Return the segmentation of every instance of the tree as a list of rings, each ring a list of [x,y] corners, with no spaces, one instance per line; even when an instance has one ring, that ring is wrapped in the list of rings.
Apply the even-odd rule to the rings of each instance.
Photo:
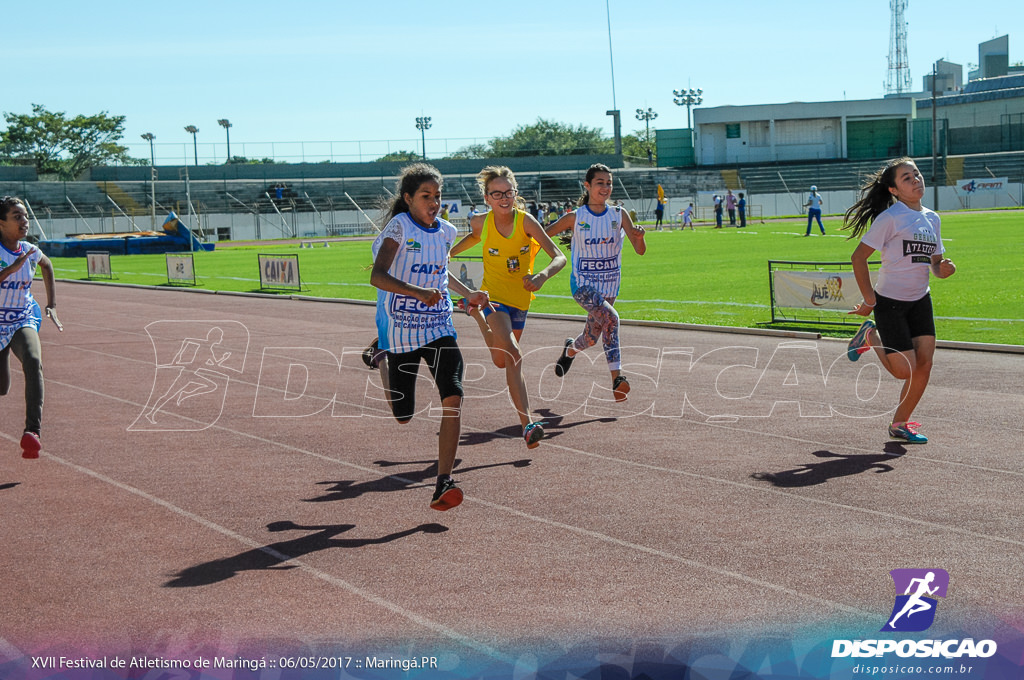
[[[612,153],[614,149],[614,141],[604,138],[600,130],[596,128],[588,128],[582,125],[576,127],[539,118],[536,124],[517,127],[510,136],[496,138],[490,142],[489,155],[495,157],[569,155],[604,153]]]
[[[490,155],[488,145],[476,143],[468,145],[457,150],[445,158],[448,159],[476,159],[485,158]]]
[[[31,114],[3,113],[8,129],[0,134],[0,157],[9,161],[30,160],[39,174],[56,173],[63,179],[75,179],[88,167],[110,163],[134,164],[134,159],[127,155],[128,148],[117,143],[123,137],[125,116],[109,116],[105,111],[91,116],[79,115],[69,119],[64,112],[50,112],[43,105],[33,104]]]
[[[375,160],[378,162],[397,161],[401,162],[422,160],[422,156],[415,152],[407,151],[402,150],[402,151],[391,152]]]
[[[622,137],[622,148],[624,156],[640,158],[646,160],[647,149],[649,145],[645,142],[645,132],[641,130],[633,134],[630,134]]]
[[[250,159],[246,157],[237,155],[231,157],[227,162],[227,164],[235,165],[254,164],[278,164],[278,161],[272,158],[265,157],[261,159]],[[211,162],[206,165],[220,165],[216,162]]]

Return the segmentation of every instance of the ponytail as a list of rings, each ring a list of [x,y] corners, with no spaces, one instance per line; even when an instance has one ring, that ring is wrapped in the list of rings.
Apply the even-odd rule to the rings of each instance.
[[[389,201],[385,199],[381,208],[383,216],[383,222],[386,224],[397,215],[401,213],[408,213],[410,209],[405,199],[406,194],[414,194],[425,181],[435,181],[440,188],[443,184],[443,178],[440,172],[434,167],[425,163],[416,163],[402,168],[396,187],[396,195]]]
[[[845,213],[842,229],[850,229],[851,233],[847,240],[860,237],[880,214],[893,205],[897,200],[894,195],[890,192],[890,188],[895,186],[895,175],[898,168],[904,165],[915,165],[913,159],[906,157],[901,157],[890,161],[882,168],[868,177],[861,188],[859,198]]]

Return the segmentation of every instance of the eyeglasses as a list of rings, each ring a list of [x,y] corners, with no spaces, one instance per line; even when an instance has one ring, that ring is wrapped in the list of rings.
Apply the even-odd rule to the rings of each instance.
[[[512,198],[517,195],[517,190],[511,189],[503,192],[501,191],[493,191],[488,193],[488,196],[495,200],[499,200],[503,198]]]

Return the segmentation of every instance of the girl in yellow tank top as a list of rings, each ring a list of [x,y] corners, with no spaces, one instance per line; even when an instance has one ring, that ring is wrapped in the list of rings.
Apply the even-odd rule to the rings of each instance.
[[[512,232],[506,237],[495,226],[495,214],[493,210],[485,215],[483,229],[483,264],[484,272],[482,289],[488,291],[492,302],[496,302],[522,310],[528,310],[535,294],[524,285],[524,278],[532,276],[535,256],[541,246],[525,230],[525,220],[529,215],[524,211],[513,207],[513,217]]]
[[[474,216],[470,221],[471,232],[451,248],[452,257],[482,242],[484,271],[482,290],[488,290],[491,303],[488,309],[482,310],[468,306],[467,310],[478,323],[495,365],[504,369],[511,399],[519,415],[527,448],[536,448],[544,436],[542,423],[533,421],[523,374],[519,341],[524,330],[527,311],[536,291],[565,266],[567,259],[547,234],[536,219],[524,211],[522,199],[518,197],[517,183],[510,169],[503,166],[488,166],[479,173],[477,182],[491,211],[486,214]],[[541,248],[551,257],[551,262],[541,271],[533,273],[534,257]]]

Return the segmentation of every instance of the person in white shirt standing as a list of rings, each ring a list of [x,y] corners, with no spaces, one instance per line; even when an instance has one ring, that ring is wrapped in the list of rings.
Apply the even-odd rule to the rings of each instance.
[[[4,195],[0,200],[0,395],[6,395],[10,389],[10,353],[14,353],[21,363],[25,378],[26,419],[21,444],[23,458],[30,459],[38,458],[41,448],[40,435],[44,390],[41,351],[39,336],[42,315],[39,305],[32,296],[31,287],[37,266],[42,270],[47,296],[47,311],[55,309],[55,287],[52,263],[37,247],[23,240],[27,236],[29,224],[26,207],[20,199]]]
[[[808,208],[808,216],[807,229],[804,237],[810,236],[813,222],[816,219],[822,235],[826,234],[821,219],[822,212],[821,208],[822,204],[822,198],[817,192],[817,186],[811,186],[807,203],[804,204],[804,207]]]
[[[936,336],[928,275],[944,279],[954,274],[957,269],[950,259],[943,257],[939,215],[921,204],[926,188],[920,172],[912,159],[904,157],[892,161],[868,179],[862,188],[859,200],[846,212],[843,229],[852,229],[851,238],[862,237],[851,258],[854,273],[863,301],[850,313],[863,316],[874,314],[875,320],[864,322],[848,346],[848,356],[853,362],[870,349],[875,350],[884,368],[896,378],[904,381],[898,404],[888,431],[891,438],[914,444],[925,444],[928,438],[918,432],[919,423],[909,421],[928,384],[936,345]],[[867,262],[875,251],[880,251],[882,260],[876,285],[872,288]]]

